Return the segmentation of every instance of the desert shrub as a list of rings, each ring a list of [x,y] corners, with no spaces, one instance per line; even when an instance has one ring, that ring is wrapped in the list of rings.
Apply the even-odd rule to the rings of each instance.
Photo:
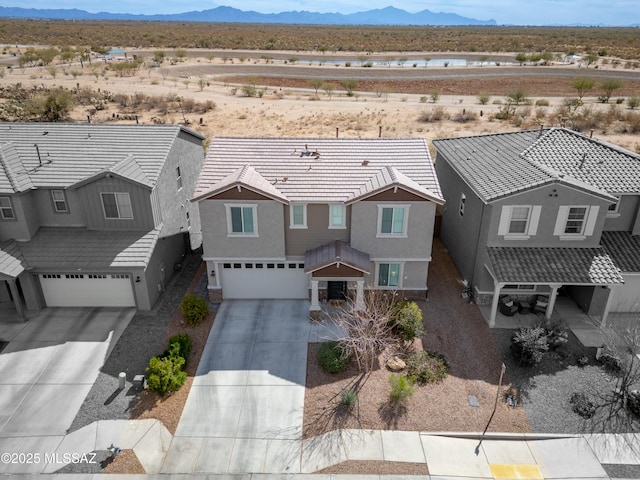
[[[487,105],[490,100],[491,97],[488,94],[484,93],[480,93],[477,98],[478,98],[478,102],[482,105]]]
[[[242,90],[243,95],[248,97],[252,97],[256,96],[256,89],[255,85],[251,84],[246,84],[244,85],[243,85],[241,90]]]
[[[318,360],[322,368],[329,373],[339,373],[345,370],[349,363],[350,358],[342,349],[337,342],[333,341],[322,343],[318,352]]]
[[[356,390],[350,388],[342,391],[340,395],[340,400],[342,405],[350,409],[354,407],[357,403],[358,397]]]
[[[640,391],[637,390],[633,390],[628,393],[627,400],[627,406],[630,412],[637,416],[640,416]]]
[[[419,306],[414,302],[405,302],[398,311],[393,321],[393,325],[395,330],[403,340],[410,341],[425,334],[422,320],[422,312]]]
[[[209,309],[207,301],[195,294],[189,294],[184,297],[180,307],[186,324],[194,326],[200,323],[209,313]]]
[[[550,104],[549,100],[545,99],[539,99],[535,102],[535,106],[538,107],[548,107]]]
[[[572,405],[572,410],[579,415],[585,418],[591,418],[595,414],[596,408],[595,406],[584,393],[576,393],[571,396],[570,401]]]
[[[422,103],[427,103],[428,99],[428,97],[426,96],[422,96],[419,98],[419,102]]]
[[[640,96],[632,96],[627,99],[627,104],[629,108],[633,110],[634,109],[640,106]]]
[[[629,133],[636,133],[640,132],[640,113],[636,112],[628,112],[625,118],[627,126],[626,127],[626,131]]]
[[[476,112],[472,111],[468,111],[464,108],[462,112],[458,112],[453,118],[454,121],[460,123],[464,123],[476,121],[478,116]]]
[[[549,349],[545,329],[541,327],[533,328],[521,328],[512,338],[511,351],[515,358],[519,360],[522,365],[533,365],[539,363],[542,359],[545,352]]]
[[[406,360],[407,369],[405,373],[414,381],[421,384],[441,382],[447,376],[449,369],[449,364],[443,356],[437,353],[428,351],[419,351],[411,353]]]
[[[186,361],[176,352],[179,348],[176,342],[170,349],[170,354],[165,357],[152,357],[146,370],[147,373],[146,378],[149,389],[161,395],[164,395],[169,392],[177,391],[186,381],[186,373],[180,370]]]
[[[391,391],[389,396],[390,402],[399,402],[405,400],[414,394],[414,385],[412,380],[403,375],[399,374],[392,374],[389,378],[389,382],[391,387]]]
[[[191,338],[188,334],[184,333],[180,333],[169,338],[168,343],[170,347],[176,344],[178,345],[178,349],[176,353],[185,360],[185,367],[188,362],[189,356],[192,349],[192,342]],[[164,353],[171,354],[170,350]]]
[[[419,116],[418,121],[426,123],[435,122],[444,120],[449,119],[449,113],[443,107],[437,106],[439,107],[434,107],[429,110],[426,110]]]

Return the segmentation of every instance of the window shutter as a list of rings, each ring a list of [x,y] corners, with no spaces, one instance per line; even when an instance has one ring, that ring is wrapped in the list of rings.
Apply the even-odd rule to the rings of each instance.
[[[594,230],[598,215],[599,210],[599,206],[591,206],[589,209],[588,217],[587,219],[584,233],[588,236],[593,235]]]
[[[558,213],[554,229],[554,235],[559,236],[564,234],[565,227],[568,216],[569,208],[568,206],[559,206]]]
[[[529,223],[528,235],[532,236],[537,234],[537,230],[539,222],[541,211],[541,206],[533,206]]]
[[[509,225],[511,217],[511,206],[503,206],[502,208],[501,215],[499,223],[498,235],[507,235],[509,230]]]

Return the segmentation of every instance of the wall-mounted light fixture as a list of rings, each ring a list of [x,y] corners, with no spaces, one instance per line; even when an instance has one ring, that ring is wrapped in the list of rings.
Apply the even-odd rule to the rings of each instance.
[[[135,282],[136,283],[140,283],[141,281],[141,280],[140,276],[137,276]]]

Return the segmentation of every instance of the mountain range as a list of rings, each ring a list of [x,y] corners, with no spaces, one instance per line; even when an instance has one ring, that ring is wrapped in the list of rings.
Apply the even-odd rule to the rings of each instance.
[[[381,9],[370,10],[351,14],[331,13],[322,13],[306,11],[290,11],[266,14],[254,11],[245,11],[225,6],[220,6],[212,9],[172,14],[136,14],[103,12],[93,13],[77,9],[36,9],[0,6],[0,17],[11,18],[86,20],[122,20],[155,21],[212,22],[303,24],[346,25],[497,25],[494,19],[482,20],[461,16],[453,13],[435,12],[428,10],[412,13],[391,6]]]

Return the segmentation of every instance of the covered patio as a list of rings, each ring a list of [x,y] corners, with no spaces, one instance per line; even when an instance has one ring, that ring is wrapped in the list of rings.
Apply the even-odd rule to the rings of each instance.
[[[601,323],[605,323],[609,312],[611,299],[610,287],[624,283],[621,272],[602,248],[565,248],[509,247],[488,247],[489,264],[485,265],[494,282],[493,297],[487,320],[491,327],[496,327],[500,299],[505,293],[504,288],[508,285],[521,285],[532,286],[531,293],[536,296],[540,293],[547,297],[543,318],[551,319],[555,308],[559,289],[563,287],[575,287],[585,295],[584,301],[593,306],[592,310],[597,311]],[[509,292],[511,296],[517,297],[525,294]],[[573,304],[577,307],[578,300],[573,299]]]
[[[8,305],[12,304],[18,317],[24,321],[26,318],[25,307],[18,286],[18,278],[25,270],[25,264],[19,249],[14,241],[10,241],[0,247],[0,304],[5,304],[2,309],[6,311],[10,310]]]

